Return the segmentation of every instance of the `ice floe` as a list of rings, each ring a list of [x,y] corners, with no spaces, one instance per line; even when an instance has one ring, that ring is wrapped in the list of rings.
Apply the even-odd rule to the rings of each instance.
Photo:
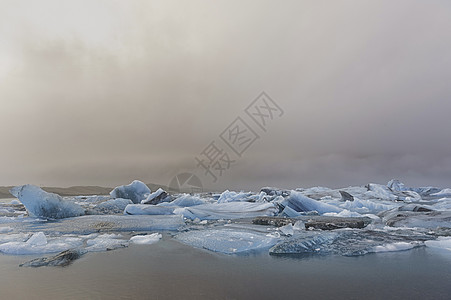
[[[197,218],[201,220],[226,219],[249,218],[257,216],[271,216],[277,214],[277,207],[272,203],[263,203],[241,202],[225,202],[227,203],[209,204],[201,205],[183,208],[178,208],[174,210],[175,214],[183,215],[185,217],[193,220]]]
[[[340,255],[351,256],[382,252],[408,250],[419,247],[451,249],[451,189],[428,187],[411,188],[396,180],[392,180],[385,185],[373,183],[363,186],[353,186],[336,189],[321,187],[299,188],[292,190],[265,187],[257,192],[239,192],[227,190],[221,193],[171,194],[160,188],[153,193],[144,183],[137,181],[115,188],[109,195],[64,197],[44,191],[38,187],[30,185],[15,187],[10,192],[21,201],[0,201],[0,253],[20,255],[41,255],[49,253],[59,253],[51,256],[35,259],[23,264],[28,266],[65,265],[85,253],[103,251],[126,247],[131,244],[152,244],[162,239],[162,234],[155,232],[172,231],[168,236],[193,247],[226,254],[268,253],[272,255]]]
[[[230,229],[231,228],[223,228],[225,229],[194,230],[177,235],[176,239],[184,243],[194,247],[227,254],[241,254],[259,251],[265,249],[267,249],[277,243],[278,239],[270,235],[254,232]]]
[[[144,183],[138,180],[136,180],[129,184],[130,185],[125,185],[119,186],[115,188],[110,192],[110,196],[114,198],[130,199],[133,203],[137,204],[148,197],[151,191]]]
[[[134,237],[130,238],[130,242],[136,244],[140,244],[140,245],[144,244],[148,245],[149,244],[153,244],[159,241],[162,237],[163,236],[159,233],[154,233],[146,235],[142,235],[132,236]]]
[[[25,207],[29,215],[39,217],[57,219],[80,216],[85,214],[84,208],[72,202],[66,201],[60,196],[53,193],[49,193],[34,185],[23,185],[11,189],[11,193],[18,198]]]

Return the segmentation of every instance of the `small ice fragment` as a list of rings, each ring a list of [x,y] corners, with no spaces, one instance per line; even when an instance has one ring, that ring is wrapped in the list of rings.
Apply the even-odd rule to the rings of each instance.
[[[413,243],[403,242],[397,242],[395,243],[387,244],[380,246],[376,246],[373,248],[373,252],[386,252],[403,251],[412,249],[416,247],[420,246],[420,243],[412,242]]]
[[[299,221],[295,222],[295,223],[293,227],[294,230],[305,230],[305,223],[302,221]]]
[[[440,237],[436,240],[426,241],[425,244],[427,247],[434,248],[439,248],[451,251],[451,238],[449,237]]]
[[[110,192],[110,196],[114,198],[120,198],[133,200],[131,201],[136,204],[140,203],[140,201],[146,199],[146,198],[151,192],[151,190],[142,182],[138,180],[134,181],[128,185],[119,186],[115,188]]]
[[[288,236],[292,236],[294,233],[294,229],[292,224],[290,224],[292,223],[288,224],[279,228],[279,229],[284,235]]]
[[[47,243],[47,239],[44,233],[43,232],[39,232],[34,234],[28,239],[27,244],[32,245],[40,246],[48,244]]]
[[[134,237],[130,238],[130,242],[136,244],[152,244],[158,242],[162,237],[162,235],[158,233],[152,233],[154,234],[145,235],[141,235],[133,236]]]

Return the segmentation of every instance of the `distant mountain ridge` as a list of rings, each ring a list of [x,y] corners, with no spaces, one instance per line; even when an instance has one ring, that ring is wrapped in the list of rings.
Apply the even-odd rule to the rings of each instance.
[[[65,188],[57,187],[42,187],[45,191],[58,194],[62,196],[95,195],[108,195],[113,189],[112,187],[90,186],[74,186]],[[4,186],[0,188],[0,199],[9,198],[14,198],[8,191],[14,186]],[[156,191],[159,188],[165,189],[167,191],[173,191],[168,186],[161,185],[150,183],[146,184],[152,191]]]

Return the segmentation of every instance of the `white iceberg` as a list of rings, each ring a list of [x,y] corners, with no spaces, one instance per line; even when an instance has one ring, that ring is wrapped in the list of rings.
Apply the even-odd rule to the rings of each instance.
[[[240,201],[249,201],[251,196],[252,196],[252,193],[239,192],[239,193],[232,191],[227,190],[222,193],[217,201],[219,203],[237,202]]]
[[[367,197],[372,198],[390,201],[394,201],[397,200],[397,196],[393,194],[393,192],[386,186],[378,184],[371,183],[367,185],[368,190],[365,194]]]
[[[215,203],[183,208],[178,208],[174,210],[175,214],[183,215],[185,217],[193,220],[197,218],[201,220],[224,219],[250,218],[260,216],[273,216],[277,214],[278,210],[273,203],[262,203],[240,202],[230,202],[217,204]]]
[[[137,204],[148,197],[149,194],[151,194],[151,190],[143,182],[136,180],[128,185],[119,186],[115,188],[110,192],[110,196],[114,198],[119,198],[128,199],[132,200],[133,203]]]
[[[73,248],[82,246],[82,238],[56,238],[49,240],[47,238],[43,232],[39,232],[34,234],[26,241],[13,241],[1,244],[0,245],[0,252],[7,254],[20,255],[24,255],[41,254],[59,252]]]
[[[162,237],[162,235],[158,233],[154,233],[146,235],[142,235],[132,236],[134,237],[130,238],[130,242],[136,244],[140,244],[140,245],[144,244],[148,245],[149,244],[153,244],[159,241]]]
[[[380,253],[381,252],[388,252],[403,251],[412,249],[423,245],[423,243],[417,242],[396,242],[394,243],[386,244],[378,246],[375,246],[370,252]]]
[[[167,193],[167,192],[160,188],[158,190],[153,193],[150,194],[146,199],[141,201],[140,203],[143,204],[156,204],[161,203],[168,202],[172,199],[171,198]]]
[[[33,217],[37,217],[57,219],[80,216],[85,214],[84,209],[78,204],[65,200],[60,196],[53,193],[49,193],[34,185],[24,185],[15,187],[10,190],[10,193],[17,197],[25,207],[29,215]]]
[[[85,249],[86,251],[91,252],[96,252],[112,250],[119,248],[123,248],[128,246],[128,241],[123,239],[121,235],[115,234],[101,234],[103,235],[99,235],[92,239],[88,239],[86,242],[87,247]]]

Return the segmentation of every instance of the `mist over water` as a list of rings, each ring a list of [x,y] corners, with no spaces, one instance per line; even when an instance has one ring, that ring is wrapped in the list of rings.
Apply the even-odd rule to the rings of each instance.
[[[0,133],[2,137],[0,182],[2,186],[29,183],[50,186],[93,185],[114,186],[136,180],[166,184],[180,172],[198,172],[204,185],[214,189],[256,189],[266,185],[289,187],[320,185],[334,187],[364,184],[371,182],[385,183],[392,178],[398,178],[412,186],[428,185],[447,186],[451,175],[449,99],[450,89],[451,39],[449,34],[451,5],[445,1],[340,1],[332,3],[317,1],[288,1],[282,4],[271,1],[166,1],[154,2],[64,1],[45,0],[38,3],[26,1],[2,1],[0,5],[0,106],[3,113],[0,119]],[[198,166],[195,158],[233,122],[262,91],[267,92],[285,112],[264,131],[247,119],[260,138],[239,157],[232,157],[237,162],[214,183]]]

